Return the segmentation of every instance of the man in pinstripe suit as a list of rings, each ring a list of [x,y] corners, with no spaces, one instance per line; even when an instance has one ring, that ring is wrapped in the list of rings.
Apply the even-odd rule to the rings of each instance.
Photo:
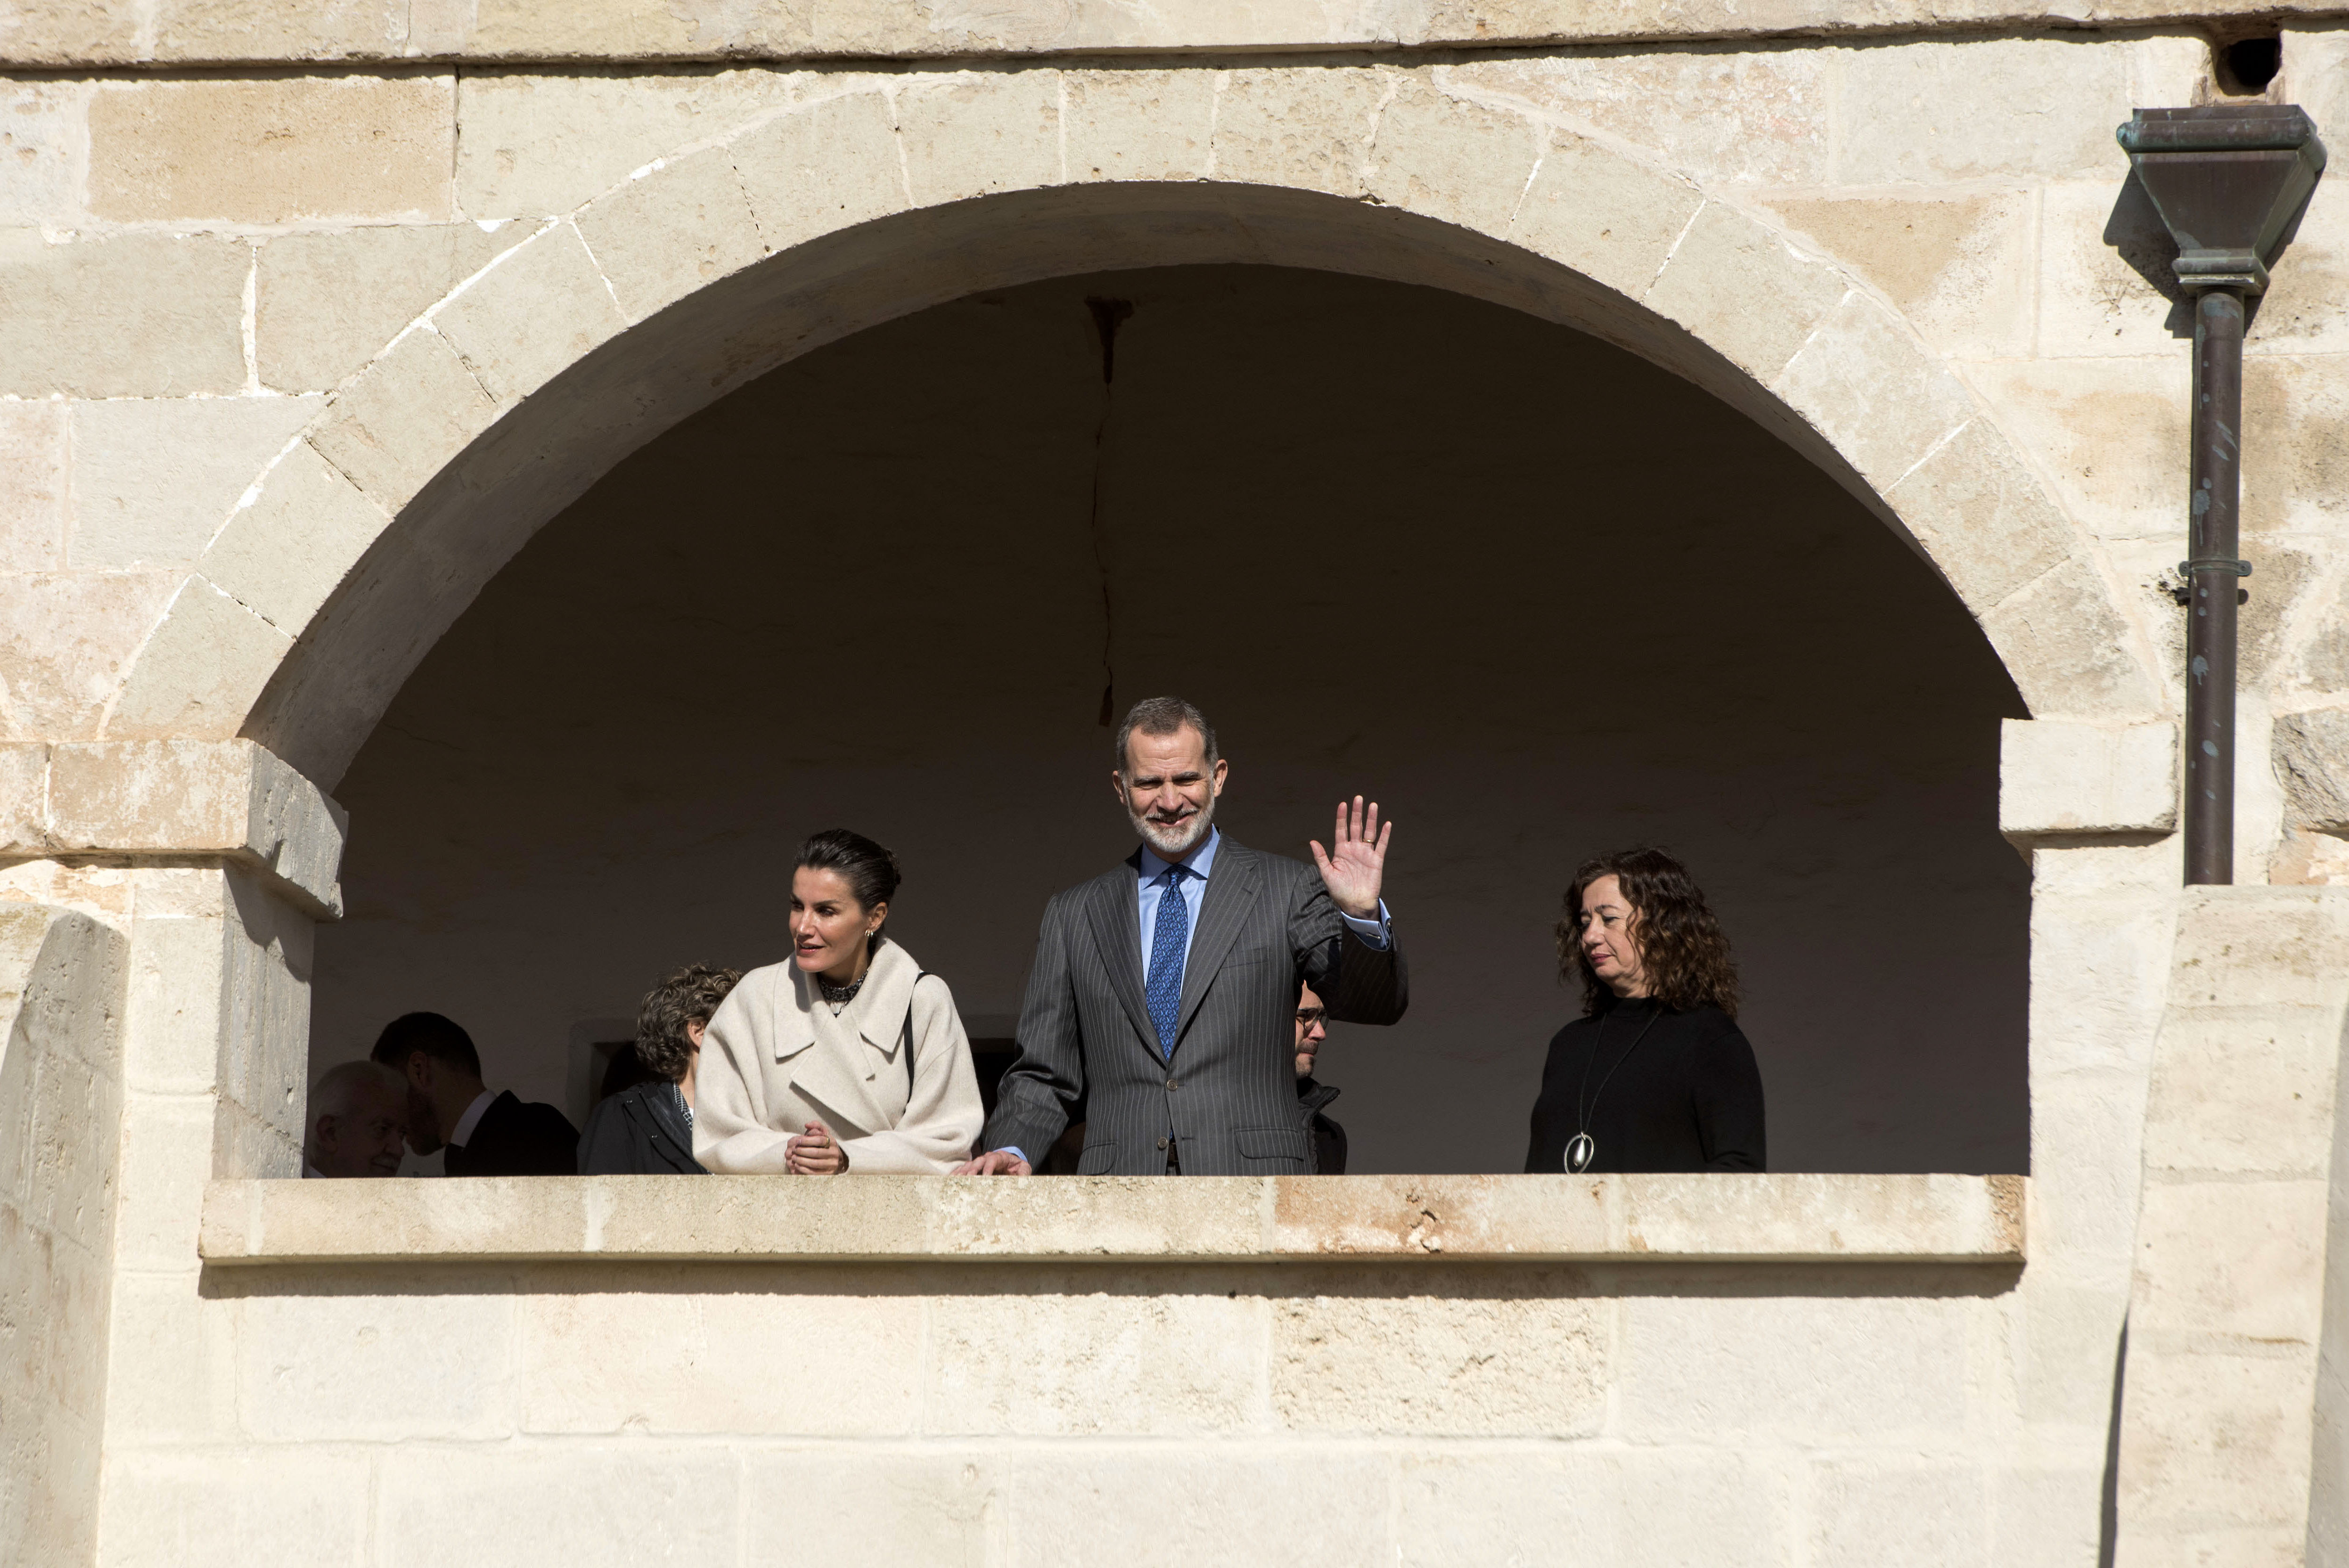
[[[1228,772],[1208,722],[1191,704],[1164,696],[1137,703],[1117,732],[1112,784],[1143,843],[1114,871],[1054,896],[1046,912],[1019,1026],[1019,1055],[1001,1080],[997,1108],[964,1174],[1028,1174],[1030,1152],[1049,1150],[1081,1101],[1087,1132],[1078,1171],[1083,1174],[1280,1174],[1309,1171],[1312,1148],[1294,1085],[1294,1021],[1300,985],[1311,985],[1332,1019],[1392,1024],[1406,1006],[1406,971],[1379,893],[1391,825],[1380,827],[1377,804],[1340,803],[1331,847],[1311,843],[1316,866],[1248,849],[1219,834],[1212,820]]]

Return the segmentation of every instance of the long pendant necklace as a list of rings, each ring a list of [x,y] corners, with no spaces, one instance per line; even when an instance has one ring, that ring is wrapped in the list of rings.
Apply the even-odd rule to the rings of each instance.
[[[1567,1147],[1564,1164],[1568,1173],[1581,1173],[1588,1170],[1596,1157],[1596,1144],[1588,1130],[1589,1117],[1595,1113],[1599,1099],[1616,1070],[1634,1053],[1661,1013],[1661,1005],[1651,1005],[1654,1008],[1630,1047],[1627,1048],[1600,1080],[1598,1092],[1589,1097],[1588,1110],[1585,1111],[1583,1090],[1588,1088],[1590,1071],[1595,1067],[1606,1019],[1603,1014],[1594,1033],[1593,1051],[1578,1091],[1578,1130]]]

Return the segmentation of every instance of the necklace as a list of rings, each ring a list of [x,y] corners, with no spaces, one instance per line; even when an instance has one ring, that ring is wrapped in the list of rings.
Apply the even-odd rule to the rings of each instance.
[[[819,976],[818,982],[822,996],[826,1003],[830,1004],[835,1016],[859,994],[865,976],[862,976],[844,985],[835,985]]]
[[[1595,1113],[1598,1101],[1616,1070],[1635,1052],[1662,1011],[1661,1005],[1655,1005],[1647,1021],[1632,1042],[1600,1080],[1598,1091],[1589,1097],[1588,1109],[1585,1110],[1583,1090],[1588,1088],[1590,1071],[1596,1065],[1607,1015],[1601,1015],[1594,1035],[1593,1050],[1578,1091],[1578,1130],[1568,1145],[1563,1163],[1569,1173],[1581,1173],[1588,1170],[1596,1158],[1596,1144],[1588,1130],[1589,1117]]]

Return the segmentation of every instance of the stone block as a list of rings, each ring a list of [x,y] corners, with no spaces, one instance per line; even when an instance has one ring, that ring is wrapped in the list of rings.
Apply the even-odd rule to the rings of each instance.
[[[2018,1408],[2023,1420],[2036,1428],[2063,1427],[2100,1433],[2109,1426],[2119,1365],[2120,1337],[2127,1305],[2127,1278],[2125,1271],[2108,1284],[2092,1285],[2044,1275],[2035,1268],[2018,1287],[2022,1336],[2018,1373]],[[2096,1460],[2101,1470],[2101,1441]]]
[[[1819,431],[1878,493],[1889,492],[1977,417],[1979,409],[1968,388],[1921,346],[1901,321],[1878,301],[1857,290],[1847,295],[1800,346],[1771,387],[1777,397]]]
[[[2088,1465],[2001,1468],[1992,1471],[1992,1526],[1990,1561],[2000,1568],[2071,1568],[2097,1560],[2102,1531],[2102,1455]]]
[[[895,94],[895,110],[907,186],[916,205],[928,206],[1004,191],[1043,188],[1061,181],[1059,73],[1045,70],[932,79],[907,77]]]
[[[57,4],[15,7],[0,16],[0,44],[11,60],[53,64],[115,64],[130,62],[142,57],[143,12],[103,0],[57,0]]]
[[[728,148],[708,149],[664,167],[610,193],[577,218],[578,231],[629,321],[639,321],[699,288],[762,258],[766,250]]]
[[[746,132],[729,144],[764,242],[770,253],[779,253],[819,236],[905,210],[910,203],[888,101],[878,91],[859,91],[813,101]]]
[[[2104,178],[2117,185],[2127,167],[2112,131],[2131,114],[2131,45],[2091,33],[2055,33],[2034,36],[1898,43],[1837,52],[1837,118],[1842,131],[1835,144],[1829,181],[1841,185],[1945,185],[1966,180]]]
[[[1535,175],[1516,208],[1506,237],[1630,297],[1639,298],[1654,280],[1703,200],[1696,188],[1680,177],[1645,166],[1595,140],[1560,130],[1552,134]]]
[[[1395,1560],[1427,1568],[1472,1568],[1569,1562],[1640,1563],[1659,1568],[1775,1567],[1794,1561],[1793,1501],[1775,1467],[1728,1449],[1592,1451],[1563,1445],[1483,1451],[1463,1445],[1454,1451],[1425,1449],[1406,1453],[1399,1463]]]
[[[2249,1349],[2230,1354],[2141,1354],[2134,1335],[2127,1366],[2117,1485],[2122,1562],[2134,1562],[2134,1537],[2222,1527],[2303,1526],[2310,1476],[2313,1347],[2299,1355],[2279,1356]]]
[[[93,87],[88,81],[18,78],[0,85],[0,227],[71,227],[79,213],[87,158],[86,109]]]
[[[740,1522],[750,1517],[755,1530],[787,1538],[795,1499],[744,1498],[738,1459],[724,1450],[632,1441],[611,1446],[507,1447],[492,1450],[404,1444],[378,1460],[376,1549],[385,1559],[421,1563],[444,1559],[450,1542],[495,1542],[501,1568],[610,1568],[667,1560],[683,1563],[722,1563],[738,1560]]]
[[[174,735],[225,738],[235,734],[293,643],[290,638],[197,574],[188,577],[138,655],[108,717],[105,733],[113,738],[136,738]]]
[[[451,344],[483,387],[502,404],[528,396],[628,325],[576,228],[565,223],[553,226],[520,246],[434,314],[434,328]],[[443,461],[456,453],[440,453]]]
[[[399,224],[278,235],[261,245],[256,264],[254,330],[258,372],[264,386],[292,391],[333,388],[363,367],[459,284],[533,232],[524,224]]]
[[[2013,190],[1884,195],[1792,196],[1767,199],[1772,211],[1877,289],[1929,346],[1966,358],[2028,356],[2032,347],[2036,210],[2031,191]]]
[[[362,1562],[367,1550],[372,1461],[365,1454],[299,1449],[234,1448],[181,1453],[130,1449],[109,1455],[103,1511],[107,1562],[126,1568],[315,1568],[321,1563]]]
[[[0,571],[16,573],[52,571],[65,565],[68,405],[57,402],[0,402]]]
[[[2101,539],[2159,539],[2177,555],[2188,481],[2190,356],[2173,352],[2158,358],[2074,358],[1969,366],[1967,372],[2009,437],[2051,480],[2067,511]],[[2263,437],[2246,455],[2246,462],[2267,444]]]
[[[1829,261],[1795,246],[1786,236],[1720,201],[1708,201],[1691,222],[1641,302],[1686,328],[1766,387],[1773,383],[1796,352],[1849,292],[1849,282]]]
[[[2313,620],[2314,624],[2298,655],[2294,677],[2306,687],[2323,692],[2349,691],[2349,581],[2344,581]]]
[[[1061,125],[1066,142],[1066,178],[1072,182],[1197,180],[1207,177],[1214,167],[1213,136],[1217,91],[1215,73],[1196,70],[1065,71]]]
[[[1961,1463],[1847,1461],[1813,1464],[1808,1476],[1808,1550],[1801,1561],[1823,1568],[1876,1568],[1896,1563],[1930,1563],[1944,1568],[1992,1568],[1988,1476],[1979,1468]]]
[[[230,394],[244,385],[243,294],[253,261],[251,245],[236,239],[137,232],[51,242],[28,230],[0,233],[0,392],[19,397],[148,397]]]
[[[2271,280],[2247,330],[2247,359],[2268,354],[2336,355],[2349,349],[2349,310],[2344,307],[2344,295],[2349,295],[2349,217],[2336,193],[2321,189],[2303,210],[2288,244],[2271,261]],[[2349,127],[2336,117],[2330,124],[2320,119],[2321,132],[2330,148],[2340,146]]]
[[[1611,1434],[1635,1443],[1692,1441],[1716,1444],[1763,1439],[1846,1444],[1935,1439],[1966,1426],[1969,1384],[1967,1302],[1889,1298],[1759,1297],[1741,1292],[1719,1296],[1632,1295],[1622,1300]]]
[[[2075,555],[1994,607],[1977,614],[2033,716],[2138,720],[2162,708],[2162,696],[2138,651],[2142,645],[2135,630],[2116,610],[2112,588],[2091,559]]]
[[[2323,1179],[2333,1159],[2334,1084],[2343,1042],[2339,1012],[2319,1007],[2231,1008],[2172,1010],[2162,1024],[2160,1068],[2152,1083],[2146,1113],[2147,1146],[2161,1170]]]
[[[219,531],[246,490],[324,405],[318,397],[234,397],[85,402],[72,406],[73,475],[70,561],[76,568],[103,570],[193,563]]]
[[[460,130],[456,164],[460,208],[472,218],[542,217],[572,212],[650,163],[727,135],[760,116],[788,107],[811,79],[803,74],[769,68],[664,73],[637,70],[616,73],[490,69],[467,72],[459,109]]]
[[[1986,419],[1969,423],[1887,488],[1885,497],[1976,617],[2064,561],[2076,546],[2073,531],[2003,435]]]
[[[2326,709],[2281,716],[2274,721],[2271,744],[2275,772],[2283,788],[2291,821],[2304,830],[2349,836],[2349,709]]]
[[[766,1281],[754,1290],[717,1291],[688,1273],[666,1276],[654,1290],[535,1294],[519,1298],[518,1398],[522,1429],[538,1433],[797,1435],[817,1438],[911,1435],[921,1427],[925,1302],[867,1275],[846,1279],[801,1277],[804,1290]]]
[[[234,1305],[202,1298],[199,1273],[192,1270],[172,1274],[123,1273],[113,1285],[108,1349],[107,1429],[109,1441],[119,1453],[168,1444],[220,1445],[243,1439],[237,1418]]]
[[[157,1095],[204,1095],[213,1091],[218,1075],[224,933],[218,918],[141,918],[137,922],[128,999],[130,1023],[126,1042],[126,1075],[131,1088]]]
[[[0,733],[12,739],[69,738],[91,735],[149,630],[161,619],[175,585],[172,574],[149,573],[63,573],[0,575]]]
[[[88,106],[90,210],[116,222],[201,220],[271,224],[334,218],[445,221],[453,215],[451,169],[455,155],[456,89],[452,76],[363,74],[246,78],[145,79],[101,85]]]
[[[1047,1295],[1018,1294],[957,1296],[933,1311],[926,1353],[923,1428],[932,1433],[1180,1436],[1250,1429],[1261,1422],[1267,1304],[1260,1297],[1169,1292],[1144,1284],[1103,1289],[1092,1282],[1061,1276]]]
[[[213,1106],[206,1095],[157,1095],[134,1089],[124,1103],[116,1235],[119,1267],[160,1272],[184,1271],[197,1265],[196,1244],[204,1184],[212,1173]],[[141,1018],[131,1023],[134,1031],[145,1024]]]
[[[2251,435],[2243,450],[2242,521],[2251,554],[2267,542],[2256,536],[2289,531],[2340,538],[2349,533],[2349,360],[2339,355],[2273,354],[2247,355],[2244,369],[2244,427]],[[2177,440],[2177,488],[2170,493],[2173,533],[2178,530],[2176,497],[2184,494],[2188,436],[2181,398]]]
[[[2327,1188],[2322,1173],[2306,1181],[2169,1182],[2148,1179],[2137,1229],[2139,1266],[2130,1307],[2131,1332],[2155,1343],[2187,1336],[2224,1336],[2240,1347],[2271,1354],[2296,1345],[2315,1350],[2323,1311]]]
[[[51,847],[47,832],[47,789],[48,762],[48,746],[35,742],[0,743],[0,857],[38,853]]]
[[[1010,1561],[1035,1568],[1084,1568],[1133,1559],[1137,1542],[1145,1543],[1148,1560],[1169,1564],[1240,1560],[1304,1568],[1351,1568],[1389,1558],[1390,1463],[1382,1454],[1340,1448],[1256,1447],[1228,1441],[1210,1449],[1161,1445],[1132,1449],[1068,1445],[1020,1449],[1011,1461]]]
[[[2151,202],[2123,166],[2085,183],[2055,182],[2042,188],[2037,287],[2037,354],[2043,360],[2075,356],[2177,357],[2186,356],[2192,325],[2171,267],[2177,249]],[[2113,117],[2104,134],[2110,144],[2111,128],[2128,117],[2126,107]]]
[[[1557,1438],[1597,1435],[1606,1416],[1609,1336],[1605,1307],[1588,1298],[1583,1280],[1565,1272],[1512,1273],[1430,1289],[1424,1282],[1393,1274],[1348,1277],[1343,1289],[1278,1295],[1270,1304],[1270,1394],[1275,1418],[1288,1429],[1330,1434],[1448,1433],[1478,1436],[1519,1435]]]
[[[419,328],[407,335],[333,401],[325,421],[309,438],[323,456],[388,512],[395,515],[433,475],[495,419],[500,408],[450,343],[435,330]],[[494,344],[501,325],[511,333],[518,324],[484,321],[484,335]]]
[[[2019,846],[2039,837],[2172,831],[2176,827],[2178,796],[2177,726],[2169,721],[2112,727],[2055,720],[2006,720],[2002,721],[2000,784],[2001,832]]]
[[[2033,1083],[2033,1173],[2031,1203],[2033,1244],[2042,1255],[2087,1269],[2117,1265],[2124,1279],[2134,1244],[2139,1194],[2141,1132],[2147,1087],[2143,1061],[2134,1068],[2037,1073]],[[2149,1022],[2141,1032],[2148,1042],[2153,1032]]]
[[[2183,892],[2170,995],[2172,1008],[2229,1008],[2305,1007],[2338,1011],[2349,988],[2349,893],[2330,889],[2246,887],[2191,887]]]
[[[1229,73],[1218,95],[1214,137],[1216,180],[1281,185],[1350,197],[1365,194],[1365,167],[1379,110],[1395,87],[1390,74],[1360,67],[1314,67],[1278,69],[1241,69]]]
[[[232,513],[203,558],[203,572],[210,581],[281,631],[298,637],[389,521],[387,515],[306,442],[297,444],[264,475],[252,504]]]
[[[296,5],[273,4],[271,0],[156,0],[151,8],[154,59],[163,62],[281,61],[323,61],[350,59],[398,59],[441,54],[410,27],[411,11],[429,11],[429,5],[412,5],[405,0],[318,0]]]
[[[1827,184],[1833,55],[1803,49],[1641,49],[1482,59],[1441,73],[1447,87],[1521,98],[1546,112],[1656,152],[1671,166],[1706,182],[1788,187]]]
[[[497,1439],[515,1431],[516,1298],[501,1291],[437,1294],[256,1295],[239,1301],[236,1340],[240,1416],[246,1431],[268,1441],[380,1441]]]
[[[801,1568],[810,1563],[1008,1564],[1009,1482],[999,1456],[983,1452],[843,1452],[814,1449],[752,1450],[743,1463],[745,1487],[751,1497],[793,1499],[787,1529],[755,1525],[745,1536],[742,1560],[747,1568]]]
[[[1395,96],[1381,108],[1370,154],[1366,183],[1370,195],[1383,203],[1489,234],[1504,234],[1549,139],[1547,127],[1520,113],[1453,97],[1431,88],[1423,77],[1401,77]]]

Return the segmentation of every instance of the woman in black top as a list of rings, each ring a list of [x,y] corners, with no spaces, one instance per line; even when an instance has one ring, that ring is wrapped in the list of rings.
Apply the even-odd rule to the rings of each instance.
[[[643,1070],[634,1081],[608,1094],[594,1107],[579,1143],[578,1170],[584,1175],[708,1173],[693,1156],[695,1070],[707,1023],[740,977],[740,971],[694,965],[666,976],[641,1003],[637,1037],[630,1049]]]
[[[1578,978],[1584,991],[1586,1015],[1552,1037],[1532,1121],[1527,1172],[1760,1171],[1766,1169],[1763,1088],[1751,1047],[1734,1023],[1738,985],[1726,939],[1687,870],[1662,851],[1639,849],[1594,859],[1578,869],[1557,929],[1561,976]]]

